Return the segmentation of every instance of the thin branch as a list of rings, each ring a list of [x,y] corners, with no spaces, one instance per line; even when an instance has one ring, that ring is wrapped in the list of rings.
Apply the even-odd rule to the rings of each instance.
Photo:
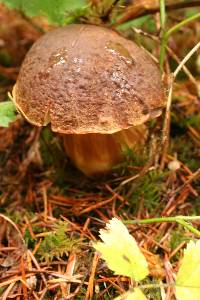
[[[200,47],[200,42],[196,44],[184,58],[173,73],[171,75],[169,85],[169,89],[166,107],[165,117],[164,121],[163,130],[163,135],[162,139],[163,151],[161,161],[161,168],[165,167],[164,166],[165,157],[168,149],[169,140],[170,126],[170,115],[172,99],[173,87],[174,81],[176,78],[176,77],[185,64],[191,57]]]
[[[165,115],[163,128],[162,139],[162,146],[163,148],[161,162],[161,169],[165,168],[164,167],[165,161],[165,157],[167,153],[169,143],[170,125],[170,116],[171,106],[172,100],[173,86],[174,79],[172,75],[170,76],[169,85],[169,89],[167,101]]]
[[[198,42],[190,51],[184,58],[181,62],[176,69],[173,74],[174,78],[174,80],[182,68],[185,64],[191,57],[200,47],[200,42]]]
[[[157,36],[144,31],[142,29],[134,27],[131,27],[132,31],[136,33],[137,34],[143,35],[143,36],[148,38],[154,41],[159,44],[160,44],[160,37]],[[190,71],[184,64],[183,66],[183,70],[188,77],[189,79],[196,89],[198,96],[200,96],[200,91],[197,80],[195,78]],[[180,64],[181,60],[179,58],[172,49],[168,46],[166,47],[167,51],[172,58],[178,63],[176,64]]]
[[[194,172],[184,184],[176,189],[174,192],[174,193],[178,193],[184,189],[187,185],[194,181],[195,181],[200,178],[200,168],[195,172]]]
[[[0,213],[0,217],[2,218],[13,226],[18,233],[24,245],[25,245],[25,242],[21,232],[15,223],[8,217]]]
[[[185,73],[188,77],[189,79],[196,89],[198,95],[200,96],[199,94],[200,90],[199,92],[198,82],[197,81],[188,68],[184,65],[183,64],[183,68],[182,68]],[[167,51],[172,58],[179,64],[180,64],[181,60],[179,58],[171,48],[167,46]]]

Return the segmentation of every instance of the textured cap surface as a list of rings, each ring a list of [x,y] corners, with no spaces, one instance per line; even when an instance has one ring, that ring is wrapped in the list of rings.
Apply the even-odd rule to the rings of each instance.
[[[13,90],[13,96],[15,104],[28,121],[37,126],[42,126],[50,123],[53,131],[67,134],[102,133],[113,133],[143,123],[152,117],[160,114],[160,109],[164,104],[164,93],[160,73],[158,68],[148,53],[133,42],[122,37],[112,30],[92,25],[79,25],[73,24],[53,31],[42,36],[32,47],[28,53],[22,65],[17,82]]]

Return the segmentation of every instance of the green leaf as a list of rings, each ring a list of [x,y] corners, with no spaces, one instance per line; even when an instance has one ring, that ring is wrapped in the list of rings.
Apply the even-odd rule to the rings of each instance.
[[[22,11],[24,14],[30,17],[37,16],[46,16],[50,22],[55,23],[62,25],[64,24],[66,19],[69,14],[75,14],[80,10],[84,10],[87,6],[88,8],[88,4],[87,0],[75,0],[77,1],[71,0],[30,0],[32,1],[24,0],[0,0],[0,1],[9,7],[15,9]]]
[[[200,298],[200,240],[199,240],[195,243],[194,241],[190,241],[187,246],[186,250],[184,251],[184,255],[183,260],[177,275],[176,284],[176,295],[178,300],[189,300],[187,299],[195,300],[199,300]]]
[[[0,102],[0,126],[3,127],[8,127],[10,122],[16,121],[14,120],[16,119],[15,110],[16,110],[14,104],[10,101]]]
[[[98,242],[94,244],[94,248],[102,254],[102,258],[107,262],[108,266],[115,274],[120,275],[128,276],[137,281],[144,279],[149,273],[148,269],[148,265],[146,260],[144,256],[140,250],[135,240],[129,233],[125,225],[121,221],[116,218],[114,218],[106,225],[106,229],[100,229],[100,237],[103,242]]]
[[[138,288],[136,288],[132,291],[128,291],[128,292],[123,294],[113,300],[147,300],[147,299],[140,289]]]

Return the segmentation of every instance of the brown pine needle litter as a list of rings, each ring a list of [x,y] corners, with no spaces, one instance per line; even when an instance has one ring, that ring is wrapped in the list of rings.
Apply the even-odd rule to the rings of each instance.
[[[165,218],[179,216],[200,216],[200,101],[199,97],[200,83],[199,19],[186,24],[170,36],[166,50],[163,78],[168,85],[166,91],[168,98],[166,113],[155,122],[150,122],[149,127],[151,132],[146,150],[140,154],[127,153],[126,161],[114,168],[111,175],[100,178],[88,179],[73,166],[63,152],[59,137],[51,132],[48,126],[40,129],[31,126],[20,116],[7,128],[0,127],[0,299],[33,300],[73,299],[82,300],[113,299],[137,284],[125,276],[114,276],[100,256],[93,248],[93,243],[99,239],[99,231],[112,217],[117,217],[124,221],[133,220],[132,224],[127,225],[129,231],[135,238],[148,263],[150,275],[140,283],[145,286],[144,293],[152,300],[175,300],[175,276],[180,266],[185,246],[189,240],[199,238],[200,220],[195,219],[184,222],[152,222],[140,224],[141,220],[161,217]],[[11,91],[15,83],[22,60],[31,44],[40,37],[42,33],[52,27],[45,18],[28,18],[19,13],[9,10],[0,3],[0,26],[5,29],[0,31],[0,102],[7,100],[7,93]],[[115,20],[114,26],[125,36],[135,40],[150,51],[158,61],[161,41],[159,11],[158,1],[149,1],[131,1],[127,7],[122,5],[115,6],[118,1],[109,9],[104,8],[104,16],[99,19],[98,14],[101,10],[96,1],[90,1],[98,8],[92,20],[87,16],[81,17],[80,22],[94,22],[108,26],[108,20],[123,10],[123,15]],[[173,1],[166,1],[167,26],[172,27],[194,12],[199,13],[200,1]],[[124,29],[120,27],[125,22],[141,16],[148,19],[139,25],[134,23]],[[155,284],[155,288],[148,290],[148,284]]]

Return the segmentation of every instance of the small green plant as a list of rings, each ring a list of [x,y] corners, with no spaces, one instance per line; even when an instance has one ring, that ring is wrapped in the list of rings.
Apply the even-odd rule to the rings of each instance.
[[[11,122],[15,121],[16,117],[15,111],[16,111],[14,104],[10,101],[5,101],[0,103],[0,126],[3,127],[8,127],[10,122]]]
[[[67,235],[66,231],[68,224],[64,221],[60,221],[54,225],[53,231],[48,234],[44,239],[41,244],[39,248],[38,255],[40,256],[41,260],[46,260],[44,261],[48,262],[52,261],[55,258],[59,259],[64,255],[68,255],[68,253],[77,249],[78,243],[77,239],[72,238],[68,235]]]
[[[115,274],[127,276],[137,282],[146,278],[149,273],[147,261],[138,246],[134,238],[129,234],[127,229],[123,223],[115,217],[106,225],[106,229],[100,230],[100,237],[102,241],[94,244],[94,248],[101,253],[103,259],[107,262],[108,266]],[[190,298],[194,300],[200,299],[200,240],[196,241],[191,241],[187,244],[181,266],[180,266],[175,283],[176,296],[177,300],[187,300]],[[142,291],[142,290],[148,287],[147,286],[138,284],[134,289],[132,288],[126,293],[114,299],[116,300],[148,300]],[[148,288],[160,288],[160,285],[149,284]],[[182,219],[185,217],[174,217],[174,219]],[[148,222],[148,219],[143,221]],[[172,221],[173,217],[171,217]]]

